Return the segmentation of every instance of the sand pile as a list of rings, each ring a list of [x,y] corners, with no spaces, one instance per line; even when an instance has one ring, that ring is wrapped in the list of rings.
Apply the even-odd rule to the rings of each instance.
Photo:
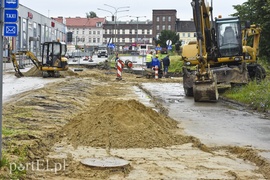
[[[79,115],[63,128],[63,134],[68,135],[68,141],[72,143],[72,145],[76,147],[80,145],[86,146],[99,147],[124,148],[141,148],[162,147],[174,144],[182,144],[185,140],[186,137],[174,136],[172,130],[176,128],[176,122],[166,117],[159,114],[155,111],[134,100],[123,101],[125,100],[108,101],[106,100],[99,106]]]
[[[36,66],[33,66],[31,69],[24,73],[22,74],[26,77],[43,77],[42,72],[43,71],[39,70]],[[70,69],[66,70],[68,71],[60,71],[60,77],[73,76],[79,75]]]
[[[35,66],[34,66],[26,72],[23,73],[24,76],[29,77],[42,77],[42,71],[41,71]]]

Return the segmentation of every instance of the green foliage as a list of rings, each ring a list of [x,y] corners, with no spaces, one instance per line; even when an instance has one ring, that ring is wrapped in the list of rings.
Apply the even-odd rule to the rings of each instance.
[[[86,17],[88,18],[92,18],[97,17],[96,13],[92,11],[88,12],[90,13],[86,13]]]
[[[19,131],[15,131],[17,130],[9,129],[4,127],[3,126],[2,131],[3,136],[9,136],[16,135],[21,132]]]
[[[239,16],[241,20],[245,21],[249,20],[252,24],[257,24],[258,26],[259,24],[262,29],[259,48],[260,55],[258,56],[264,56],[269,57],[270,55],[270,45],[268,41],[270,38],[270,1],[260,0],[247,0],[247,2],[246,2],[241,5],[236,5],[232,7],[238,12],[231,15],[234,16]]]
[[[3,154],[2,157],[2,159],[0,159],[0,169],[3,167],[7,167],[9,163],[9,162],[6,156]]]
[[[266,79],[259,83],[255,81],[250,82],[245,86],[235,87],[225,92],[223,95],[228,98],[247,104],[249,104],[251,108],[261,111],[266,111],[270,110],[270,95],[269,91],[270,87],[270,81]]]
[[[169,30],[162,30],[158,40],[156,40],[156,45],[159,44],[160,44],[161,47],[167,47],[166,41],[169,40],[173,41],[172,42],[172,44],[174,44],[178,42],[179,40],[179,36],[176,32]]]
[[[170,56],[170,66],[168,71],[171,72],[182,72],[183,62],[180,56]]]
[[[22,158],[19,157],[19,159],[13,162],[8,158],[6,153],[2,155],[2,159],[0,159],[0,169],[1,173],[0,175],[0,179],[24,179],[25,177],[26,172],[25,168],[24,170],[19,169],[19,166],[22,162]],[[18,165],[18,167],[11,169],[11,164],[15,164]]]

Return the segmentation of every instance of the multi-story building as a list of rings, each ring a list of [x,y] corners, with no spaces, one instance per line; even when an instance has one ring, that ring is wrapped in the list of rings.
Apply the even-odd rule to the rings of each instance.
[[[172,9],[169,10],[163,9],[159,10],[153,10],[152,21],[148,20],[144,21],[133,20],[125,21],[107,21],[106,18],[81,18],[83,17],[67,18],[59,17],[55,19],[66,24],[67,28],[67,32],[72,32],[72,42],[67,43],[74,45],[78,48],[92,50],[97,47],[103,45],[111,44],[115,45],[114,50],[134,50],[138,48],[141,44],[155,45],[155,38],[158,38],[162,30],[170,30],[174,31],[179,34],[180,39],[184,45],[185,44],[192,40],[196,40],[195,35],[195,27],[193,21],[180,21],[176,16],[177,11]]]
[[[167,30],[176,31],[176,25],[177,15],[177,11],[173,9],[171,10],[159,9],[161,10],[152,10],[152,20],[153,24],[152,31],[153,35],[152,33],[153,38],[159,39],[158,38],[162,30]]]
[[[177,20],[176,23],[176,30],[179,35],[180,40],[182,41],[182,45],[188,44],[191,41],[196,41],[196,33],[195,33],[196,31],[195,26],[193,21],[183,21]]]
[[[53,41],[58,39],[61,41],[66,41],[66,28],[65,24],[59,22],[53,19],[47,17],[35,11],[20,4],[18,8],[18,14],[17,33],[17,37],[4,37],[4,56],[6,56],[8,47],[14,51],[21,50],[29,50],[35,53],[39,53],[40,51],[41,43],[48,41]]]
[[[104,44],[111,43],[115,44],[117,50],[123,50],[134,49],[141,44],[152,44],[152,23],[150,20],[144,21],[136,21],[133,20],[129,21],[107,21],[104,25],[104,35],[103,33],[104,40]]]
[[[68,42],[68,44],[71,44],[76,46],[76,48],[80,48],[80,49],[84,48],[86,50],[92,50],[96,47],[102,45],[104,41],[103,39],[104,29],[103,31],[103,26],[105,22],[105,18],[86,18],[78,17],[72,18],[70,17],[68,18],[59,17],[54,19],[61,21],[65,20],[65,23],[67,27],[67,32],[72,32],[72,42]]]

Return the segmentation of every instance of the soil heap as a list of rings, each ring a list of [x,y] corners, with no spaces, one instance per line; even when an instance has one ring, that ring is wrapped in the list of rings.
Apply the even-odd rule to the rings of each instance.
[[[140,148],[163,147],[175,144],[181,144],[185,142],[187,137],[182,137],[176,135],[171,131],[176,129],[177,122],[168,118],[147,107],[135,100],[110,100],[112,101],[104,100],[102,104],[79,115],[64,127],[63,133],[67,135],[70,142],[76,147],[80,145],[83,146],[102,147],[119,148]]]
[[[29,77],[42,77],[43,75],[42,76],[42,71],[40,70],[35,66],[32,67],[32,68],[27,71],[28,72],[23,73],[24,76]],[[66,70],[68,71],[60,71],[60,77],[73,76],[74,76],[78,74],[74,72],[70,69]]]

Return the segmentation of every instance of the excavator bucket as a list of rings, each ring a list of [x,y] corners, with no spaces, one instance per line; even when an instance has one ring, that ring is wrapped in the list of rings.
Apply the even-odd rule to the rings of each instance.
[[[193,85],[193,91],[194,101],[197,102],[213,102],[218,100],[218,92],[217,85],[216,76],[212,76],[215,77],[211,80],[203,81],[195,81]]]

